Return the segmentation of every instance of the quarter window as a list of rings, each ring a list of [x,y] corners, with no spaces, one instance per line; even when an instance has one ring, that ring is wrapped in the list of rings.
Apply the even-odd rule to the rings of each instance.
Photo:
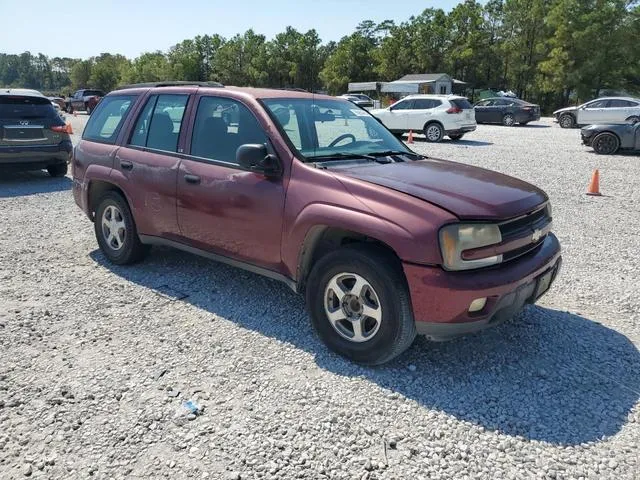
[[[245,144],[267,144],[267,136],[255,117],[247,107],[237,101],[227,98],[206,96],[200,99],[194,125],[191,147],[191,155],[203,158],[220,161],[237,165],[236,154],[238,147]]]
[[[83,139],[101,142],[103,143],[114,144],[124,121],[136,98],[135,96],[121,96],[109,96],[104,98],[98,105],[95,111],[91,116],[83,134]]]

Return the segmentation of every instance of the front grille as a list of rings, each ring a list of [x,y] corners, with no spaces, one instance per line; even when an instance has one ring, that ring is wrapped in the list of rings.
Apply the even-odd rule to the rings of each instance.
[[[521,256],[539,247],[545,241],[546,233],[534,240],[534,232],[539,231],[543,231],[548,228],[552,221],[549,208],[546,206],[521,217],[500,224],[500,229],[502,237],[502,243],[506,243],[522,239],[530,239],[525,244],[514,249],[503,253],[503,261],[508,261]]]

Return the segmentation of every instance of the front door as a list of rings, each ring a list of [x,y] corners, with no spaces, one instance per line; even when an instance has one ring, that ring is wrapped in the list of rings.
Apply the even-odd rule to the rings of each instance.
[[[577,110],[577,123],[580,125],[586,125],[607,122],[607,112],[608,100],[597,100],[592,102]]]
[[[474,108],[476,121],[478,123],[488,123],[492,122],[492,113],[495,109],[493,100],[487,99],[489,100],[484,100],[477,103]]]
[[[131,198],[134,217],[140,234],[177,239],[179,235],[176,210],[176,187],[180,158],[178,154],[179,139],[189,94],[151,95],[137,118],[131,137],[117,152],[114,170],[132,187],[127,190]]]
[[[399,101],[390,107],[388,111],[385,114],[383,121],[384,125],[390,130],[399,131],[404,131],[408,130],[408,119],[407,114],[412,106],[413,100],[409,99]]]
[[[270,144],[265,131],[248,107],[233,99],[211,96],[202,96],[197,99],[197,109],[189,153],[180,165],[177,182],[178,196],[178,219],[181,234],[184,240],[195,247],[272,270],[278,270],[281,263],[280,251],[285,194],[283,179],[267,179],[263,175],[242,169],[236,162],[236,151],[239,146],[245,144]]]

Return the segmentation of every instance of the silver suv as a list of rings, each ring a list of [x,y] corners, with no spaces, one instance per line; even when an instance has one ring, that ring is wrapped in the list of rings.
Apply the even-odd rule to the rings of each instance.
[[[596,124],[612,124],[635,123],[640,121],[640,99],[627,97],[603,97],[591,101],[578,106],[564,108],[553,112],[555,119],[562,128],[570,128],[587,125]]]
[[[392,133],[401,134],[411,131],[424,133],[428,142],[440,142],[445,135],[454,140],[460,140],[465,133],[475,131],[477,127],[474,108],[465,97],[450,95],[428,95],[422,94],[409,96],[384,109],[371,110],[370,113],[381,121]]]

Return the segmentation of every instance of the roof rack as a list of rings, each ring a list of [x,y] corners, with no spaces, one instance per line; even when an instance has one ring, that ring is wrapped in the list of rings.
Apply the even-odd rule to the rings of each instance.
[[[184,86],[189,86],[210,87],[221,88],[225,86],[219,82],[211,81],[166,81],[164,82],[155,82],[139,83],[122,86],[117,88],[117,90],[129,89],[134,88],[152,88],[161,87]]]
[[[305,89],[296,87],[282,87],[280,88],[276,88],[275,90],[293,91],[300,92],[309,93],[309,91]]]

